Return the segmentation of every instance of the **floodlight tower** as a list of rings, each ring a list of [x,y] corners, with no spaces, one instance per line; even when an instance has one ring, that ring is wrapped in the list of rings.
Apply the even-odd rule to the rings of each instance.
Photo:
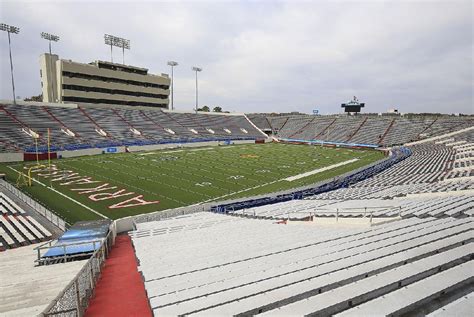
[[[11,42],[10,33],[17,34],[19,33],[20,29],[17,27],[1,23],[0,26],[0,30],[8,33],[9,54],[10,59],[11,75],[12,82],[13,98],[13,104],[16,105],[15,88],[14,82],[13,67],[12,59],[11,46]]]
[[[178,63],[174,61],[168,61],[167,64],[169,66],[171,66],[171,110],[174,110],[174,67],[179,65],[178,64]]]
[[[196,94],[195,109],[197,112],[198,106],[198,72],[201,72],[202,70],[202,68],[198,67],[192,67],[192,69],[195,73],[195,78]]]
[[[111,53],[111,62],[113,63],[112,47],[114,46],[122,48],[123,58],[123,65],[124,63],[124,50],[126,49],[130,50],[130,40],[122,38],[107,34],[105,34],[104,37],[104,42],[106,45],[110,45]]]
[[[60,40],[59,36],[44,32],[41,33],[41,38],[45,39],[49,41],[49,53],[51,56],[51,43],[52,41],[57,42]]]
[[[125,64],[124,61],[124,50],[126,49],[130,50],[130,40],[122,38],[121,38],[119,42],[119,44],[120,44],[122,48],[123,58],[123,65]]]
[[[50,75],[51,82],[48,82],[48,89],[50,85],[51,87],[51,94],[50,96],[54,97],[54,87],[52,87],[53,80],[52,77],[52,56],[51,43],[52,41],[57,42],[60,40],[59,36],[44,32],[41,33],[41,38],[48,40],[49,44],[49,57],[50,67],[49,65],[50,73],[49,71]],[[56,101],[56,98],[54,98],[53,101]],[[48,90],[48,94],[50,93]]]
[[[110,45],[111,55],[111,61],[113,64],[113,56],[112,51],[113,43],[112,36],[107,34],[105,34],[104,37],[104,42],[106,45]]]

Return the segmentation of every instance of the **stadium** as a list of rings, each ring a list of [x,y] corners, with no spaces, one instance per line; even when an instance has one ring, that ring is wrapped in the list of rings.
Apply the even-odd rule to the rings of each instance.
[[[17,99],[11,66],[13,98],[0,101],[0,316],[256,316],[468,316],[474,314],[474,115],[470,114],[370,112],[373,105],[354,100],[332,106],[332,113],[227,112],[198,108],[198,67],[191,68],[195,77],[195,108],[183,111],[174,106],[174,75],[150,73],[147,68],[128,65],[114,61],[77,62],[54,55],[51,51],[40,55],[42,99],[34,101]],[[108,48],[130,49],[130,40],[105,34],[104,39]],[[1,29],[13,37],[21,29],[1,23]],[[50,33],[41,33],[42,39],[55,42],[60,38]],[[171,72],[179,64],[170,60]]]

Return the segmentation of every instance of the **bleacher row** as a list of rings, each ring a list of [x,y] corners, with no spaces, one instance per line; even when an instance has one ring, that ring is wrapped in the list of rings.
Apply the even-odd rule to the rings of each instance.
[[[0,252],[8,249],[44,241],[51,238],[52,236],[51,232],[31,216],[26,213],[15,201],[4,192],[0,192]]]
[[[341,216],[347,216],[358,217],[372,215],[376,217],[396,216],[409,217],[413,216],[420,217],[430,216],[435,217],[461,217],[472,216],[474,209],[474,166],[465,169],[464,173],[459,173],[454,165],[459,148],[465,156],[474,153],[474,149],[451,146],[442,139],[437,141],[411,146],[411,155],[403,160],[376,174],[359,181],[337,189],[320,193],[307,197],[303,200],[295,200],[285,201],[274,204],[250,205],[241,209],[238,204],[231,204],[232,208],[226,208],[226,213],[242,216],[271,219],[302,219],[314,215],[335,217],[336,211],[341,212]],[[455,136],[456,140],[466,140],[473,130]],[[473,143],[462,143],[466,145]]]
[[[34,244],[0,253],[0,288],[1,292],[0,301],[0,316],[10,317],[41,316],[43,311],[74,278],[83,266],[85,261],[67,262],[60,265],[42,266],[37,266],[35,262],[37,259],[37,250],[38,244]],[[73,314],[69,311],[69,316]]]
[[[467,195],[439,196],[428,196],[395,198],[391,200],[375,199],[377,198],[362,200],[325,200],[319,199],[297,200],[258,207],[239,210],[229,212],[230,214],[250,217],[262,219],[287,219],[294,220],[309,219],[309,217],[335,217],[337,211],[339,217],[391,217],[395,216],[408,217],[459,217],[474,216],[474,195]]]
[[[369,116],[365,115],[353,116],[341,115],[321,116],[295,115],[293,116],[267,116],[266,118],[271,130],[276,132],[277,138],[303,140],[315,140],[331,142],[383,145],[399,145],[425,138],[441,135],[469,127],[474,125],[474,117],[454,117],[450,116],[428,117],[417,116],[411,117],[387,116]],[[260,117],[254,114],[251,118],[256,118],[255,122],[258,127],[268,129],[267,123]]]
[[[409,194],[416,194],[435,193],[466,190],[474,190],[474,180],[469,179],[458,182],[447,182],[427,183],[380,186],[364,187],[358,187],[356,186],[348,188],[344,188],[310,197],[307,199],[328,199],[332,200],[349,199],[372,199],[376,198],[389,199],[398,196],[405,196]]]
[[[262,139],[266,136],[254,127],[250,121],[243,115],[235,115],[196,113],[187,113],[171,112],[154,109],[145,110],[120,108],[88,107],[80,106],[76,108],[56,106],[18,105],[0,105],[0,152],[37,151],[34,136],[39,136],[37,140],[40,151],[47,151],[47,130],[50,129],[52,150],[72,150],[97,147],[104,147],[126,145],[143,145],[176,142],[189,142],[215,140]]]
[[[315,199],[361,199],[390,197],[403,195],[420,193],[470,190],[474,189],[474,166],[470,165],[460,172],[456,165],[456,156],[460,147],[449,146],[445,143],[438,143],[430,142],[426,144],[412,146],[412,155],[403,161],[372,177],[346,188],[312,197]],[[463,155],[472,155],[474,148],[467,150],[462,150]],[[474,133],[472,130],[467,133],[459,135],[458,138],[465,138],[469,135]]]
[[[328,183],[318,187],[273,197],[267,197],[251,200],[220,205],[213,207],[213,211],[234,213],[239,210],[252,208],[262,206],[312,196],[306,199],[324,199],[335,200],[354,199],[391,198],[395,196],[404,196],[408,194],[466,190],[473,189],[474,185],[474,165],[466,164],[461,169],[455,165],[459,162],[458,153],[469,157],[474,154],[474,143],[467,142],[474,132],[471,127],[469,131],[461,132],[454,136],[411,146],[392,149],[392,155],[389,159],[351,175]]]
[[[474,311],[473,289],[474,251],[473,247],[474,181],[469,167],[465,176],[453,175],[457,159],[471,156],[470,138],[472,131],[458,135],[448,142],[444,139],[408,147],[410,154],[374,174],[354,181],[338,180],[345,184],[338,189],[325,191],[308,197],[301,195],[292,200],[269,198],[217,206],[214,211],[227,213],[199,213],[162,220],[137,224],[137,229],[131,234],[152,309],[155,315],[180,315],[225,316],[230,315],[309,316],[388,316],[411,315],[454,316]],[[329,217],[358,219],[368,216],[392,221],[368,226],[324,226],[320,220]],[[311,221],[290,221],[280,225],[282,219]]]
[[[284,226],[269,220],[258,220],[211,213],[196,213],[165,220],[137,224],[137,231],[130,232],[153,313],[158,316],[185,315],[218,316],[241,315],[298,316],[309,315],[326,316],[340,314],[351,316],[371,316],[411,314],[439,314],[446,311],[453,313],[472,310],[472,273],[474,269],[473,236],[474,223],[471,217],[463,218],[412,217],[372,227],[345,228],[320,226],[306,222],[291,222]]]

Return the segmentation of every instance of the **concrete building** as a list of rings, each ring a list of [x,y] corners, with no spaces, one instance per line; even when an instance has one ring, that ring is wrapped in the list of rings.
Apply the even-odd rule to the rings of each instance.
[[[70,60],[59,59],[58,55],[45,53],[40,56],[40,72],[43,97],[43,102],[59,102],[105,104],[158,107],[167,109],[169,105],[169,95],[170,79],[167,74],[156,75],[148,73],[148,69],[102,61],[97,61],[87,64],[74,62]]]

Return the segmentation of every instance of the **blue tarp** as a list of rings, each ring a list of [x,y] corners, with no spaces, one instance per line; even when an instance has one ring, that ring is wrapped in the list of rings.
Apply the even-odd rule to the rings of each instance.
[[[91,253],[100,247],[102,243],[105,239],[108,233],[111,221],[109,220],[99,220],[95,221],[86,221],[78,222],[64,233],[58,240],[53,247],[50,248],[42,257],[44,258],[68,255],[84,254]]]
[[[105,238],[80,238],[78,239],[69,239],[65,241],[59,241],[44,254],[43,258],[63,256],[66,255],[72,255],[84,253],[91,253],[96,250],[99,249],[104,239]]]

